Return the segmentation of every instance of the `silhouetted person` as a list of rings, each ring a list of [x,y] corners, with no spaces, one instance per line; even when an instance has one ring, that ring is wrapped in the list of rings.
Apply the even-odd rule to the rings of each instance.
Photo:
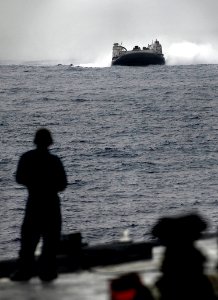
[[[19,268],[11,277],[12,280],[22,281],[30,279],[34,274],[34,252],[41,237],[43,242],[42,251],[38,264],[38,268],[37,272],[40,278],[45,281],[53,280],[57,277],[56,264],[56,250],[60,238],[61,228],[61,218],[60,201],[58,196],[58,192],[63,191],[67,185],[66,175],[61,161],[57,156],[50,154],[48,148],[53,142],[50,132],[46,129],[42,128],[37,131],[35,137],[34,142],[36,145],[36,149],[27,152],[22,155],[19,162],[16,174],[16,182],[27,187],[29,195],[26,205],[26,209],[21,231],[21,247],[19,255]]]
[[[120,278],[114,279],[112,280],[110,284],[110,300],[154,300],[154,299],[149,289],[144,285],[142,283],[138,274],[133,272],[134,273],[128,273],[119,277]]]
[[[206,260],[202,254],[194,245],[194,241],[200,238],[202,232],[206,227],[206,223],[197,215],[191,214],[173,218],[163,218],[153,227],[153,235],[159,239],[166,248],[164,258],[162,265],[162,277],[157,281],[156,285],[159,290],[161,296],[161,300],[191,300],[195,299],[200,300],[210,300],[215,299],[214,291],[211,283],[206,275],[204,275],[204,270],[203,266]]]

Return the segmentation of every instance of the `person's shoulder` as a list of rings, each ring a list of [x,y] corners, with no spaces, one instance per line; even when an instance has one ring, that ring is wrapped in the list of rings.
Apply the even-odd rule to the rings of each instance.
[[[30,150],[26,152],[21,155],[21,158],[28,158],[34,156],[36,154],[36,150],[35,149],[31,149],[33,150]]]

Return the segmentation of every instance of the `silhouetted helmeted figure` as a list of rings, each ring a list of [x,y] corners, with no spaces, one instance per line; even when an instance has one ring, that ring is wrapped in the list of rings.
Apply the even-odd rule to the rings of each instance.
[[[19,270],[12,276],[11,280],[27,280],[31,278],[33,274],[34,258],[34,252],[41,237],[43,241],[42,253],[40,257],[38,275],[43,280],[51,280],[57,278],[56,267],[56,249],[60,238],[61,228],[61,218],[60,201],[58,196],[58,192],[63,191],[67,185],[67,181],[65,171],[60,159],[49,152],[48,148],[53,142],[50,132],[46,129],[42,128],[37,131],[33,142],[37,145],[36,149],[24,153],[20,158],[16,174],[16,182],[27,187],[29,195],[26,205],[26,209],[21,231],[21,247],[19,257]]]
[[[192,299],[201,300],[209,300],[216,299],[214,293],[212,285],[208,278],[204,273],[204,264],[206,260],[202,253],[194,246],[194,241],[200,238],[202,232],[206,227],[206,223],[197,215],[191,214],[173,218],[162,218],[154,227],[152,232],[154,236],[159,238],[159,239],[166,248],[162,265],[162,272],[163,274],[156,284],[161,296],[161,300],[194,300]]]

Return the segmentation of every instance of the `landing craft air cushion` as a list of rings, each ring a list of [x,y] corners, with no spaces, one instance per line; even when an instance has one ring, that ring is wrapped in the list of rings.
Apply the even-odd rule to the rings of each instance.
[[[135,46],[132,50],[128,50],[124,47],[118,43],[114,43],[113,47],[112,60],[112,65],[131,66],[138,66],[157,65],[161,65],[165,64],[165,60],[164,56],[162,52],[162,47],[159,41],[155,40],[152,44],[142,48],[142,50],[139,46]]]

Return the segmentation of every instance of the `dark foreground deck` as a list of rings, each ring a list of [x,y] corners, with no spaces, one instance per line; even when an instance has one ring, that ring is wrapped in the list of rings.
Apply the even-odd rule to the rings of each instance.
[[[19,300],[67,300],[71,299],[80,300],[108,300],[108,285],[110,280],[122,274],[132,271],[138,272],[144,282],[155,294],[154,283],[161,274],[159,270],[160,263],[162,256],[163,247],[153,247],[152,254],[153,254],[151,259],[142,259],[138,261],[134,261],[120,264],[111,265],[93,266],[86,270],[78,270],[72,273],[61,273],[58,279],[51,283],[44,284],[36,277],[27,283],[23,283],[11,282],[8,278],[2,277],[0,280],[0,299],[5,300],[10,300],[14,299]],[[205,272],[210,275],[210,276],[215,283],[215,289],[217,286],[217,276],[215,272],[217,263],[217,246],[215,238],[197,242],[199,246],[206,255],[208,259],[208,263],[205,267]]]
[[[120,264],[134,261],[145,260],[150,260],[152,257],[152,249],[155,243],[147,242],[134,242],[129,241],[125,242],[117,242],[90,246],[82,243],[80,234],[73,234],[64,237],[60,244],[58,253],[57,257],[57,261],[58,273],[69,273],[76,272],[84,270],[89,270],[94,267],[100,266],[104,266]],[[17,266],[17,259],[10,259],[8,260],[0,261],[0,278],[8,277],[16,270]],[[35,269],[37,270],[37,261],[36,259]]]

